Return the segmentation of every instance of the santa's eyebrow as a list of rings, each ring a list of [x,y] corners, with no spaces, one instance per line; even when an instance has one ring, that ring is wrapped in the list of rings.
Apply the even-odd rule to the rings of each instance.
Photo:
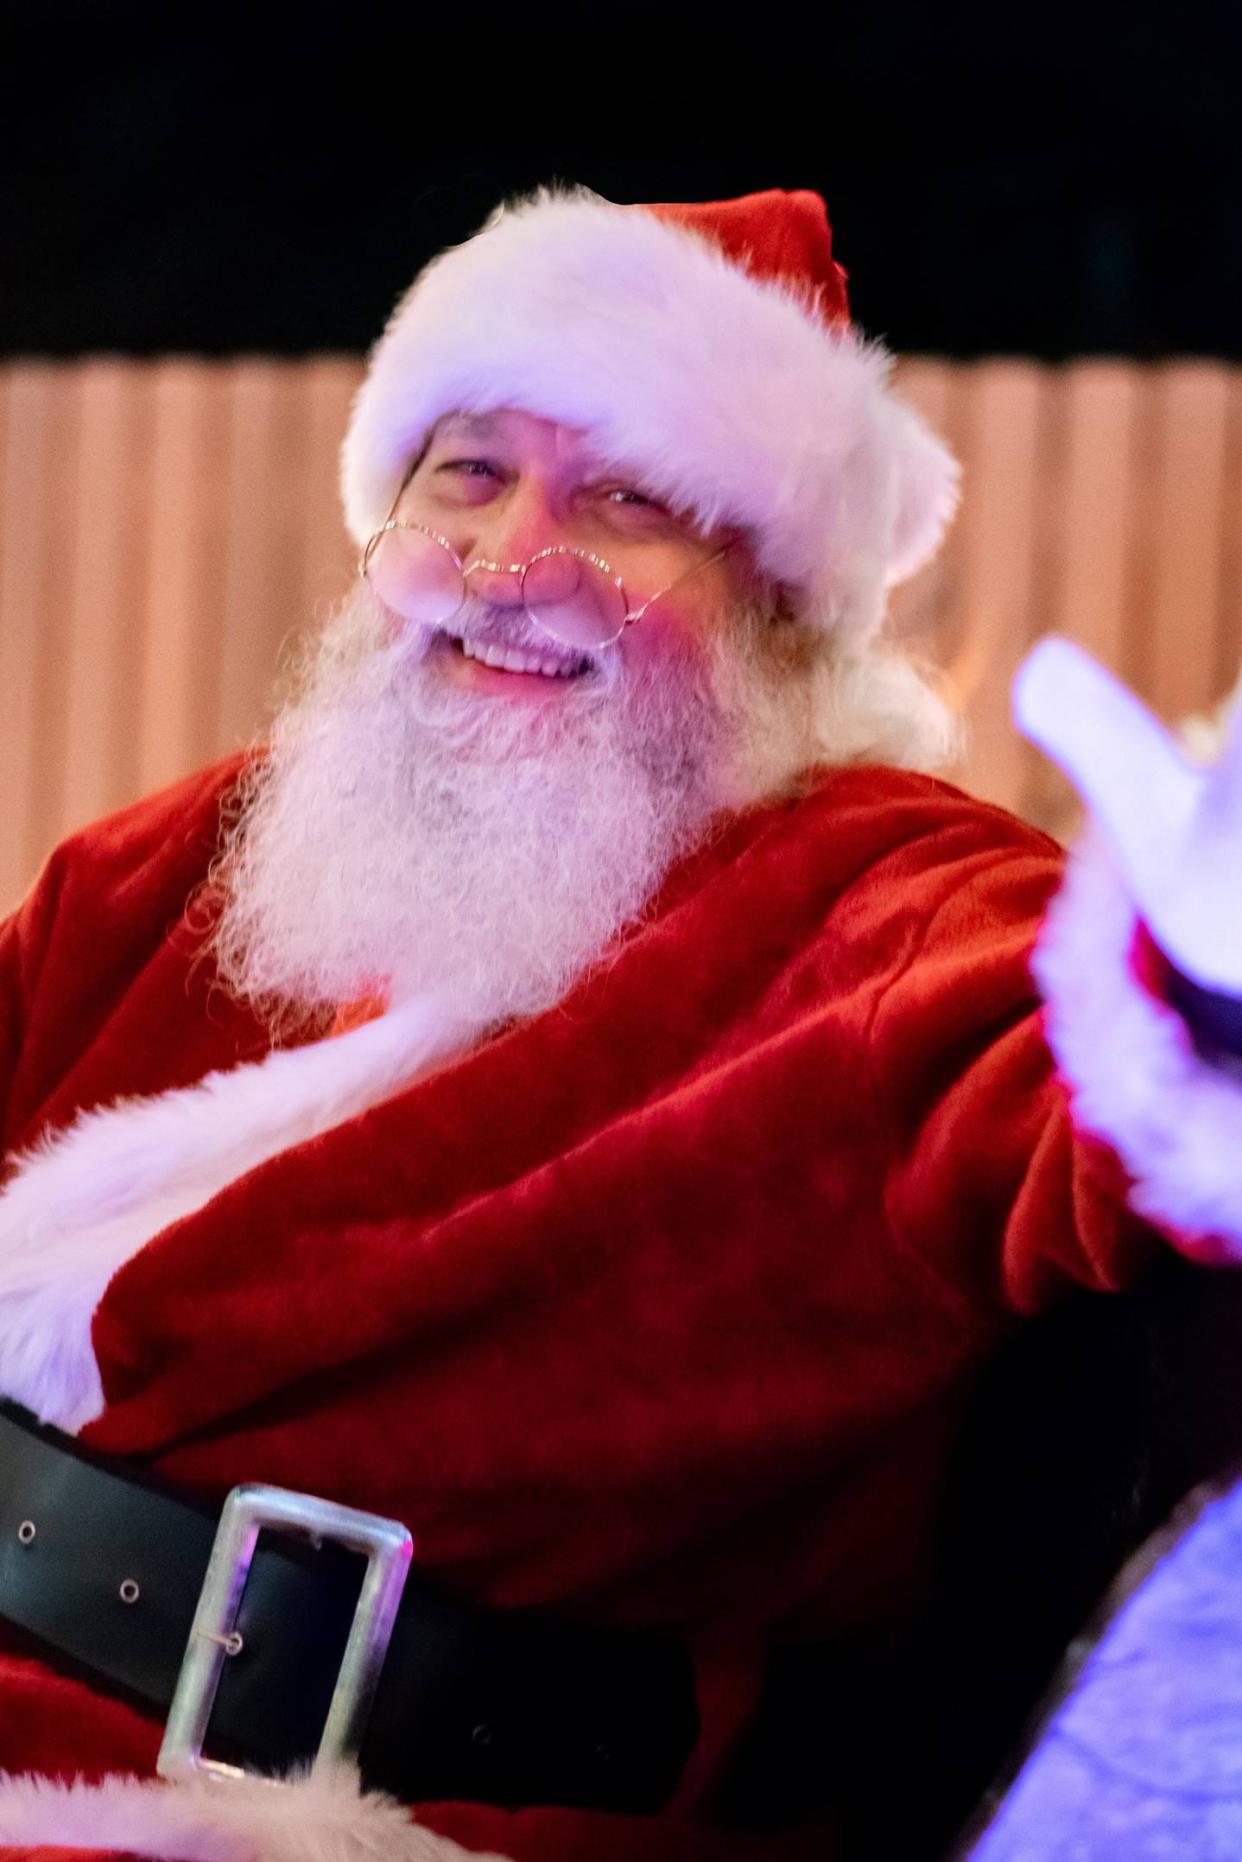
[[[435,428],[435,438],[488,440],[496,437],[497,425],[496,416],[489,414],[454,413],[447,416]]]

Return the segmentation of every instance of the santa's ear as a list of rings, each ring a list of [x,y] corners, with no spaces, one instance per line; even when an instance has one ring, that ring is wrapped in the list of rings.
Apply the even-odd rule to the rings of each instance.
[[[885,405],[886,439],[893,477],[893,520],[886,572],[889,586],[908,578],[935,554],[958,503],[960,468],[953,454],[912,407],[890,395]]]

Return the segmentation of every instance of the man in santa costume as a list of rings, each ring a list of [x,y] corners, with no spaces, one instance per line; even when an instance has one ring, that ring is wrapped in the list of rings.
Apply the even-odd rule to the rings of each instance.
[[[343,497],[363,570],[260,752],[211,768],[67,841],[0,936],[0,1453],[0,1855],[59,1847],[217,1862],[280,1856],[619,1862],[830,1854],[832,1766],[738,1815],[736,1770],[783,1652],[888,1633],[910,1608],[965,1389],[998,1341],[1071,1288],[1124,1285],[1160,1247],[1227,1259],[1242,1245],[1230,1011],[1242,968],[1216,928],[1237,923],[1235,777],[1190,772],[1131,701],[1067,647],[1047,646],[1024,675],[1022,720],[1079,778],[1100,826],[1069,870],[1048,838],[928,774],[953,740],[939,699],[882,638],[886,590],[932,554],[956,498],[949,453],[888,387],[889,358],[852,329],[822,201],[808,192],[639,209],[568,191],[518,202],[417,279],[376,348],[344,441]],[[312,1776],[269,1784],[311,1758],[332,1698],[324,1757]]]

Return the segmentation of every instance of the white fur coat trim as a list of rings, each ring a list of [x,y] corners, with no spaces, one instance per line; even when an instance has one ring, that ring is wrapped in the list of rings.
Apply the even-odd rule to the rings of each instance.
[[[124,1852],[164,1862],[471,1862],[505,1862],[498,1856],[482,1857],[411,1823],[409,1811],[385,1797],[360,1793],[356,1773],[344,1768],[338,1774],[276,1784],[261,1779],[163,1784],[117,1775],[96,1784],[58,1784],[31,1777],[0,1776],[0,1846],[42,1845]]]
[[[1047,1037],[1070,1092],[1077,1123],[1112,1144],[1133,1180],[1130,1202],[1140,1214],[1185,1233],[1188,1252],[1215,1257],[1209,1238],[1242,1261],[1242,1085],[1198,1056],[1181,1016],[1146,993],[1130,967],[1138,921],[1113,860],[1102,840],[1090,835],[1071,855],[1062,889],[1050,908],[1032,965],[1045,999]]]
[[[408,466],[438,419],[450,411],[516,406],[588,431],[607,462],[632,468],[655,493],[694,513],[707,528],[727,521],[750,531],[762,570],[803,593],[809,618],[866,632],[881,620],[884,587],[909,575],[933,553],[957,500],[957,465],[944,445],[888,385],[892,360],[882,348],[824,323],[804,284],[756,279],[705,237],[637,208],[612,204],[586,190],[544,191],[500,210],[478,235],[432,262],[395,309],[356,399],[343,448],[342,485],[348,525],[360,548],[383,522]]]
[[[23,1156],[0,1196],[0,1392],[30,1408],[44,1420],[74,1432],[100,1413],[104,1398],[91,1341],[92,1316],[111,1276],[161,1231],[205,1206],[219,1191],[280,1152],[323,1133],[388,1097],[468,1040],[470,1031],[439,1003],[418,997],[342,1035],[298,1049],[274,1050],[260,1061],[209,1075],[196,1085],[91,1111]]]

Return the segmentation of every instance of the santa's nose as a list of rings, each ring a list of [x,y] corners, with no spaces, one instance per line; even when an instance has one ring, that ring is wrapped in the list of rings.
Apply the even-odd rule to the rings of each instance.
[[[478,527],[465,560],[469,591],[477,598],[502,608],[522,604],[521,580],[523,567],[542,551],[562,541],[555,498],[549,487],[533,473],[524,476],[505,498],[479,514]]]
[[[523,598],[521,583],[522,567],[520,563],[512,564],[502,559],[476,557],[467,567],[467,583],[470,593],[477,599],[495,607],[517,607],[522,605]]]

